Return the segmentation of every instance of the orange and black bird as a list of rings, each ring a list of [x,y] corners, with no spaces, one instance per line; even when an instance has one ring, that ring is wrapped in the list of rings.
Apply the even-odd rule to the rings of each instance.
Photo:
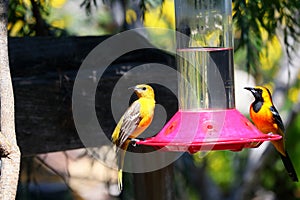
[[[263,133],[267,134],[270,133],[282,135],[282,139],[275,141],[271,141],[274,146],[279,153],[281,157],[283,163],[289,175],[293,181],[298,182],[298,178],[296,172],[289,156],[285,148],[285,135],[284,131],[285,131],[283,123],[281,118],[278,112],[273,103],[270,91],[265,87],[259,86],[254,87],[245,87],[244,89],[248,90],[252,93],[255,98],[254,102],[250,105],[250,116],[253,122],[259,130]]]

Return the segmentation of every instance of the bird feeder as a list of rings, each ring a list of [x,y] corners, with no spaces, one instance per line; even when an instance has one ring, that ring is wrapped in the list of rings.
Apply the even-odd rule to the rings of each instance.
[[[186,151],[193,153],[198,151],[219,150],[227,150],[238,151],[244,148],[251,148],[258,147],[262,142],[281,139],[281,136],[273,134],[263,134],[245,117],[235,108],[234,83],[233,49],[232,26],[232,1],[226,0],[175,0],[176,30],[188,37],[177,37],[177,54],[176,59],[177,65],[177,69],[180,75],[178,78],[178,90],[179,110],[156,136],[137,142],[137,144],[153,146],[168,151]]]

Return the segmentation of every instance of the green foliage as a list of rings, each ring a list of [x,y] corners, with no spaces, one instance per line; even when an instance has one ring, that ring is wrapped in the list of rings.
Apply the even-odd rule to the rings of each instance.
[[[9,1],[8,24],[8,31],[10,36],[37,36],[60,35],[65,34],[65,31],[54,27],[46,20],[50,13],[51,7],[48,0],[42,0],[38,1],[32,0],[28,0],[26,1]]]
[[[147,10],[151,8],[155,8],[159,7],[163,4],[164,0],[139,0],[139,5],[142,13],[143,13]],[[93,6],[97,7],[97,0],[83,0],[83,1],[80,6],[85,8],[87,14],[90,14]],[[102,3],[107,4],[111,1],[108,0],[102,0]]]
[[[164,1],[165,0],[141,0],[140,6],[141,10],[142,14],[143,12],[143,18],[144,16],[145,11],[146,11],[152,8],[156,8],[160,6],[161,6],[161,10],[162,8],[161,4],[162,5]]]
[[[84,7],[86,12],[88,15],[91,14],[91,10],[93,6],[97,7],[98,3],[97,5],[97,0],[84,0],[80,5],[80,7]]]
[[[15,1],[9,1],[8,24],[9,22],[9,35],[20,36],[25,35],[30,36],[34,34],[34,28],[33,28],[36,22],[34,18],[33,17],[31,12],[27,12],[31,9],[23,2]]]
[[[229,189],[230,184],[234,178],[234,171],[232,166],[233,154],[232,152],[226,151],[214,151],[210,153],[206,156],[207,162],[207,168],[210,175],[217,184],[225,191]]]
[[[299,14],[300,0],[234,0],[233,5],[233,17],[237,30],[236,30],[239,35],[238,43],[236,46],[236,50],[245,49],[247,53],[246,62],[247,71],[253,70],[255,74],[259,68],[259,54],[266,45],[263,39],[262,31],[267,31],[269,39],[276,35],[276,30],[279,26],[283,30],[284,38],[284,42],[286,46],[286,52],[290,59],[291,53],[296,50],[293,47],[295,41],[298,41],[300,26]],[[290,36],[293,40],[289,40]]]

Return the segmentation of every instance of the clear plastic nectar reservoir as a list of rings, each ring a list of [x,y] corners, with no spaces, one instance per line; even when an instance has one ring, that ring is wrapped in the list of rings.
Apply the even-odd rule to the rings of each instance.
[[[189,37],[177,37],[177,68],[181,75],[179,79],[179,105],[181,110],[223,109],[235,108],[234,95],[233,47],[232,34],[232,14],[231,1],[227,0],[175,0],[176,24],[176,30]],[[222,85],[217,83],[222,81]]]

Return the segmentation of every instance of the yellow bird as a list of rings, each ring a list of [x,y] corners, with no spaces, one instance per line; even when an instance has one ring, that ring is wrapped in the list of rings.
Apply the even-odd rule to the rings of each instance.
[[[273,103],[270,91],[265,87],[259,86],[254,87],[245,87],[245,89],[249,90],[253,95],[255,97],[255,101],[251,104],[250,109],[250,116],[252,120],[258,129],[263,133],[267,134],[270,133],[282,135],[282,139],[275,141],[271,141],[274,146],[279,153],[281,157],[283,163],[289,175],[293,181],[298,182],[297,174],[290,158],[285,148],[285,135],[284,131],[285,131],[283,123],[281,118],[278,112]]]
[[[131,140],[139,136],[151,123],[154,115],[155,103],[155,98],[154,91],[151,86],[144,84],[140,84],[133,87],[134,91],[138,97],[138,99],[132,103],[130,107],[128,108],[119,121],[112,135],[112,143],[118,147],[116,151],[118,153],[119,148],[123,149],[123,150],[118,158],[118,168],[119,166],[118,175],[118,185],[120,190],[122,190],[122,171],[124,163],[125,153],[128,147],[130,140]]]

